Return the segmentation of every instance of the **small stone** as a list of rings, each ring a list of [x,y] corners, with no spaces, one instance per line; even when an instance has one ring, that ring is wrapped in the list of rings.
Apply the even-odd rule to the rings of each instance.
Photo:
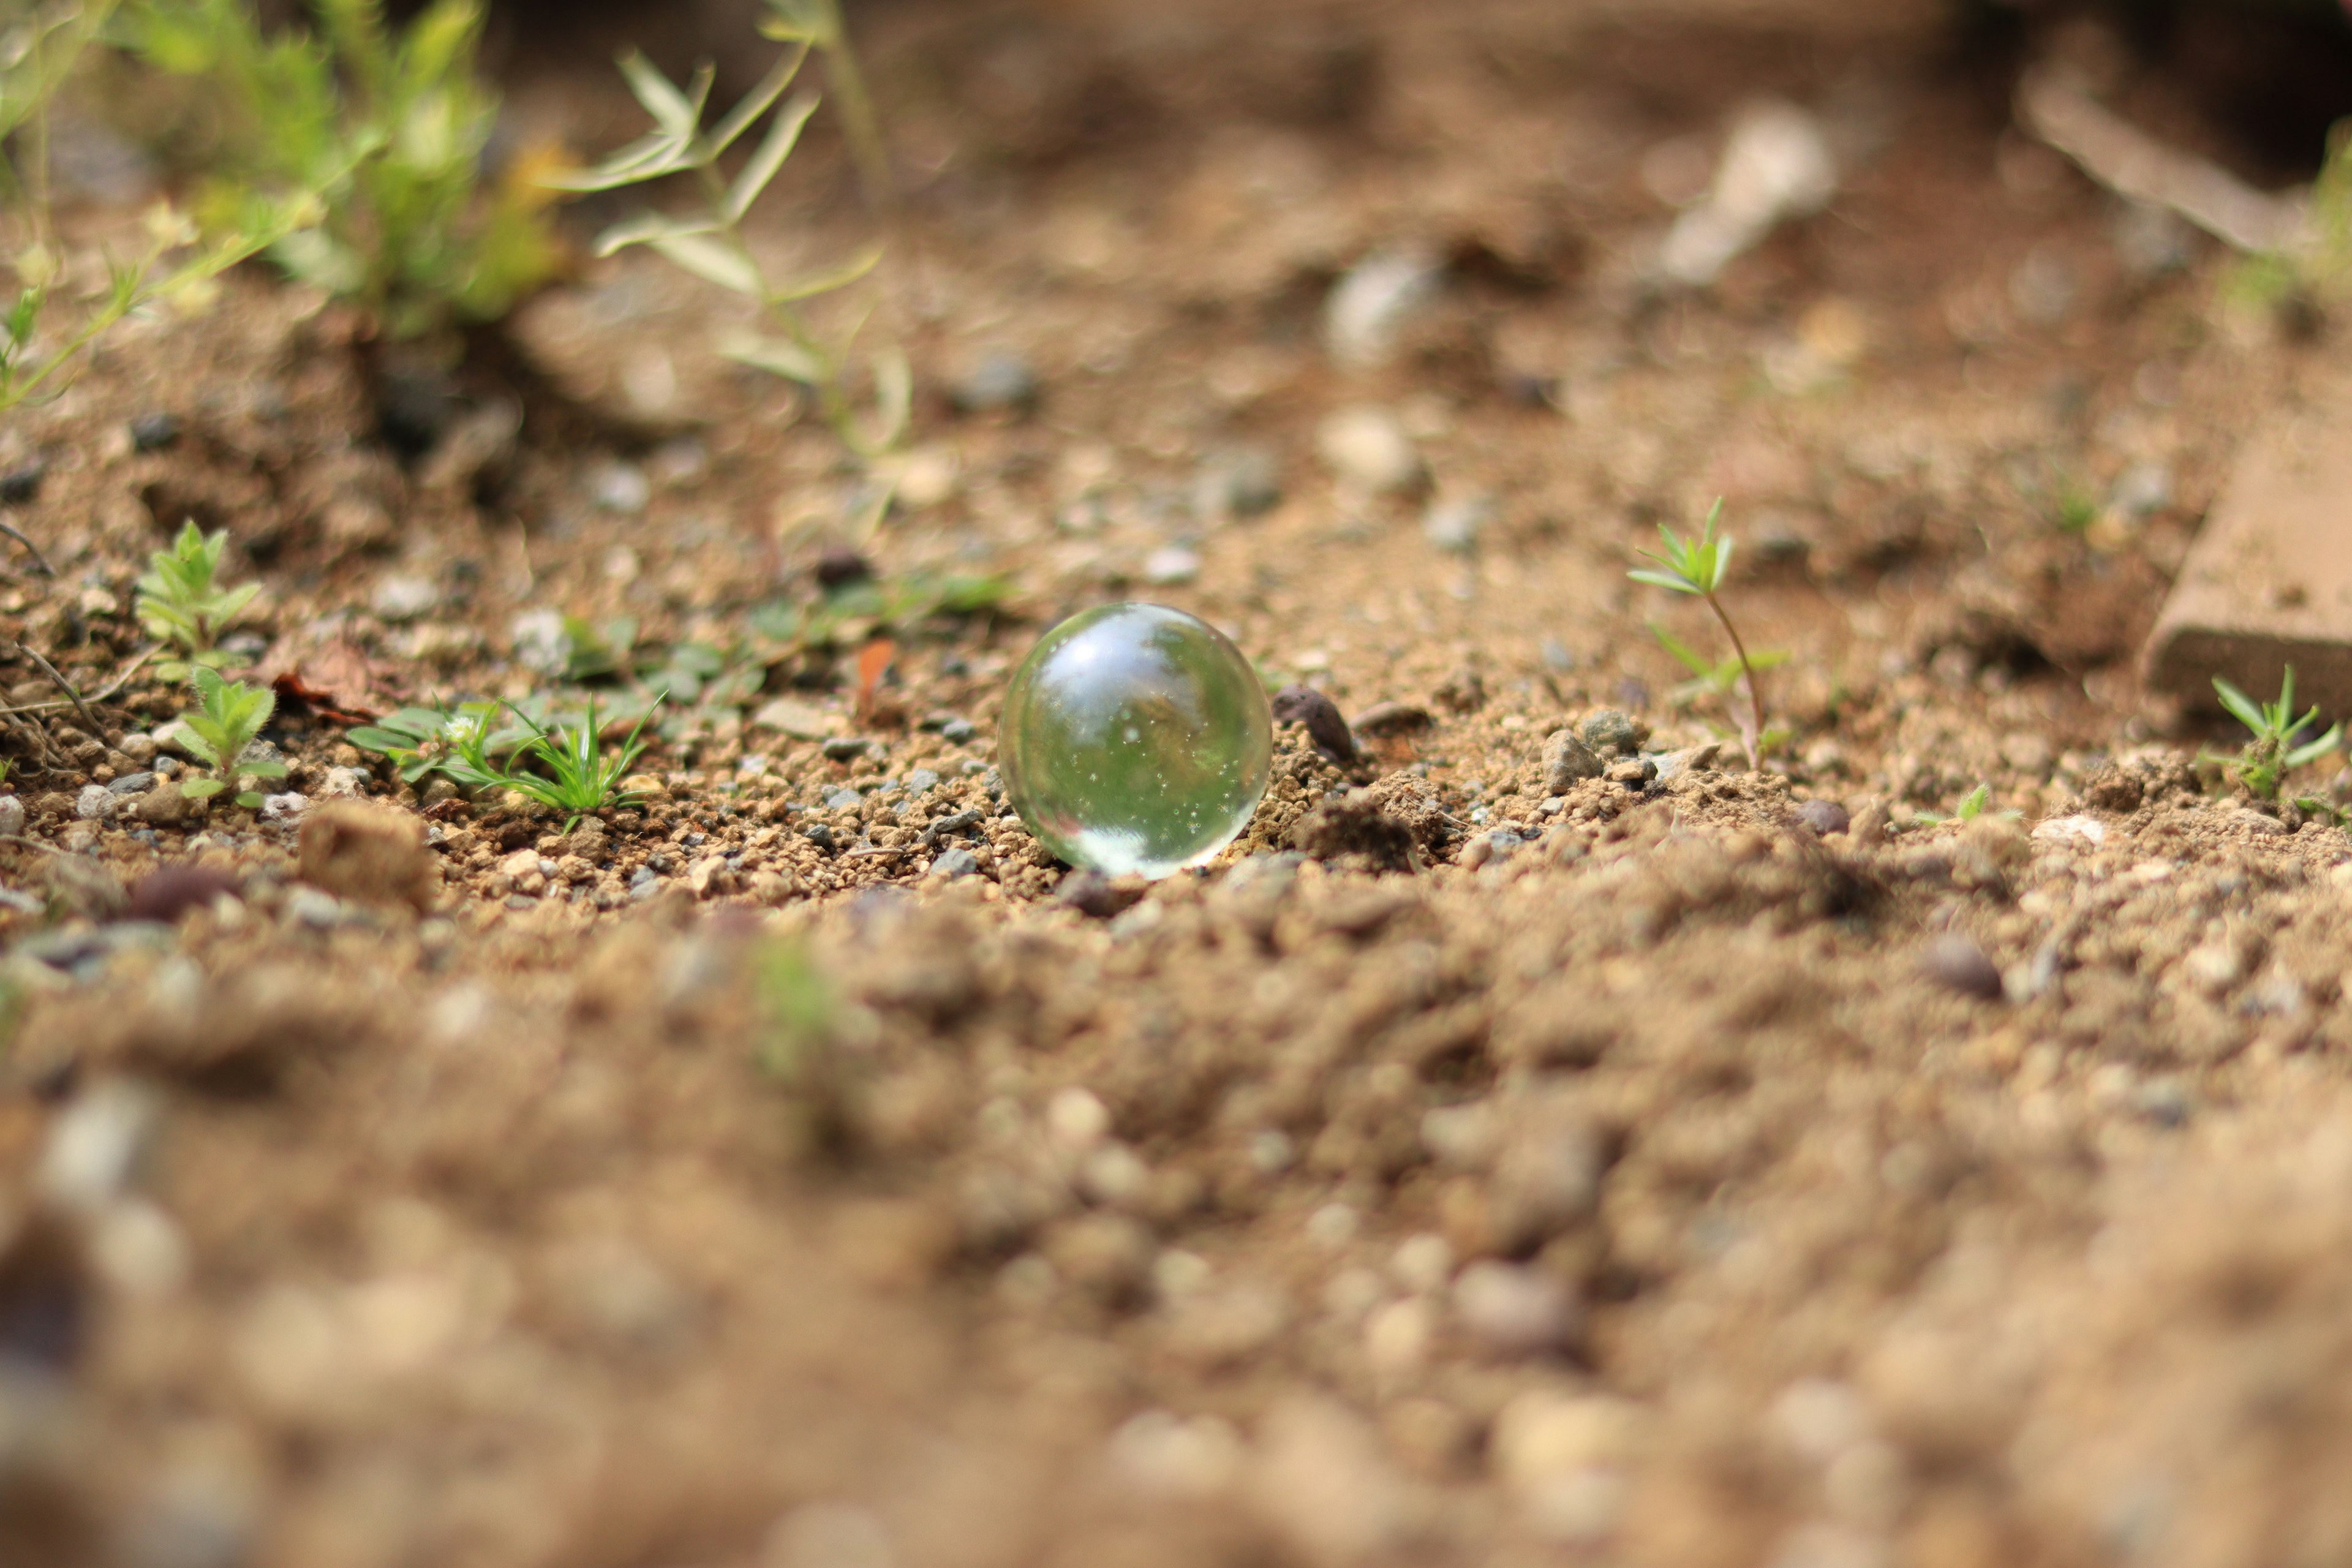
[[[1342,482],[1375,495],[1404,491],[1415,486],[1423,475],[1421,460],[1410,437],[1392,416],[1379,408],[1361,406],[1340,409],[1325,419],[1318,433],[1318,450],[1328,469]]]
[[[950,387],[950,402],[961,413],[1027,412],[1038,403],[1041,389],[1038,378],[1025,359],[1012,350],[998,347],[984,353],[974,366]]]
[[[819,848],[830,852],[837,848],[837,838],[830,826],[821,823],[807,826],[802,829],[803,836]]]
[[[1564,728],[1546,737],[1542,757],[1547,794],[1564,796],[1578,782],[1600,776],[1605,766],[1596,751],[1574,731]]]
[[[83,787],[76,797],[74,809],[77,819],[88,822],[104,821],[112,816],[121,803],[102,784],[90,784]]]
[[[210,907],[223,896],[236,896],[239,884],[230,873],[210,867],[189,864],[164,866],[142,878],[131,889],[126,913],[131,920],[173,923],[193,910]]]
[[[1494,507],[1491,499],[1482,494],[1433,501],[1424,517],[1423,526],[1424,536],[1432,546],[1449,554],[1468,555],[1475,550],[1479,538],[1493,516]]]
[[[62,1208],[84,1214],[100,1210],[116,1200],[132,1181],[153,1142],[163,1107],[154,1091],[126,1079],[106,1078],[85,1089],[55,1120],[35,1171],[35,1183],[45,1198]]]
[[[841,736],[827,740],[823,743],[822,753],[828,761],[851,761],[866,755],[874,749],[874,742],[862,737]]]
[[[1196,514],[1208,521],[1256,517],[1269,511],[1282,500],[1279,456],[1270,447],[1248,446],[1220,453],[1206,461],[1195,484],[1194,501]]]
[[[1486,1261],[1467,1268],[1454,1284],[1454,1311],[1469,1338],[1490,1355],[1512,1359],[1559,1352],[1571,1347],[1580,1328],[1580,1310],[1566,1284],[1538,1268]]]
[[[940,726],[939,732],[943,740],[951,744],[961,745],[968,744],[978,737],[979,731],[977,726],[968,720],[958,717],[950,719]]]
[[[1441,260],[1419,247],[1375,249],[1337,280],[1325,304],[1326,345],[1335,362],[1346,369],[1373,369],[1393,358],[1404,326],[1436,293],[1443,273]]]
[[[1071,1086],[1056,1091],[1047,1103],[1045,1121],[1047,1133],[1057,1146],[1074,1152],[1084,1152],[1096,1147],[1109,1136],[1112,1127],[1111,1114],[1099,1097],[1082,1086]]]
[[[1355,759],[1357,748],[1348,723],[1338,708],[1326,694],[1305,686],[1291,685],[1276,693],[1271,704],[1273,716],[1277,723],[1298,723],[1304,727],[1318,752],[1335,763],[1345,764]]]
[[[1057,901],[1092,919],[1110,920],[1139,901],[1145,890],[1139,879],[1111,879],[1097,871],[1079,868],[1064,878],[1055,895]]]
[[[980,870],[979,860],[971,851],[961,847],[953,847],[940,854],[934,861],[928,874],[931,879],[950,880],[975,874]]]
[[[48,467],[46,459],[37,458],[0,475],[0,505],[26,505],[37,499]]]
[[[822,552],[811,571],[820,587],[830,591],[874,579],[876,574],[871,563],[860,552],[845,547],[833,547]]]
[[[178,443],[182,428],[180,419],[168,413],[151,413],[133,419],[129,427],[134,451],[148,453],[168,448]]]
[[[1815,798],[1800,803],[1794,814],[1797,821],[1816,835],[1822,837],[1845,833],[1851,825],[1850,814],[1844,805],[1826,799]]]
[[[1647,754],[1646,759],[1655,765],[1655,779],[1662,784],[1686,773],[1713,770],[1718,762],[1722,749],[1719,742],[1708,741],[1698,745],[1667,752]]]
[[[1619,710],[1604,708],[1590,715],[1580,727],[1581,739],[1598,753],[1633,756],[1649,741],[1651,731],[1648,725]]]
[[[381,618],[391,623],[405,623],[427,615],[441,603],[441,592],[430,579],[415,574],[395,574],[381,580],[370,595],[370,608]]]
[[[600,464],[591,474],[588,489],[597,509],[615,515],[635,516],[644,512],[651,499],[651,484],[644,470],[632,463],[614,461]]]
[[[1987,1000],[1999,999],[2004,991],[2000,969],[1971,939],[1955,932],[1947,932],[1929,944],[1920,959],[1921,971],[1929,980],[1955,993]]]
[[[316,888],[298,888],[288,896],[283,906],[284,917],[298,924],[318,930],[331,929],[345,921],[345,910],[341,900]]]
[[[16,837],[23,833],[26,823],[26,810],[22,799],[14,794],[0,795],[0,837]]]
[[[438,891],[439,866],[426,845],[423,821],[410,815],[357,801],[331,801],[305,814],[299,836],[299,862],[300,879],[340,897],[365,902],[409,905],[421,912],[430,908]]]
[[[137,732],[124,735],[116,749],[133,763],[143,767],[152,763],[158,754],[159,747],[152,735]]]
[[[309,797],[298,792],[287,792],[265,796],[260,814],[262,819],[268,822],[286,823],[299,821],[310,806]]]
[[[1659,769],[1655,762],[1646,756],[1633,756],[1612,763],[1602,775],[1611,782],[1636,789],[1643,787],[1658,778]]]
[[[723,857],[713,855],[699,858],[688,870],[687,879],[690,889],[698,900],[719,896],[733,890],[735,879],[732,869]]]
[[[1181,545],[1169,545],[1154,550],[1142,563],[1142,576],[1147,583],[1160,586],[1177,585],[1192,582],[1199,576],[1202,563],[1200,555],[1194,551]]]
[[[845,786],[832,786],[824,790],[822,799],[825,810],[855,813],[862,805],[863,797],[856,790]]]
[[[126,774],[112,781],[106,786],[110,793],[118,796],[135,796],[145,793],[155,785],[157,776],[152,772],[142,771]]]
[[[754,728],[772,730],[792,738],[805,741],[822,741],[837,737],[844,724],[839,715],[789,699],[779,698],[765,703],[752,714],[749,723]]]

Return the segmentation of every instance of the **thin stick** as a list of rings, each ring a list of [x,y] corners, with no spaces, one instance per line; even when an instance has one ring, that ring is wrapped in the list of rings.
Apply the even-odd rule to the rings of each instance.
[[[42,670],[69,699],[93,736],[102,738],[102,728],[78,691],[48,659],[27,645],[19,643],[17,649],[36,663]]]
[[[16,541],[32,558],[34,563],[43,576],[54,578],[57,573],[38,548],[31,540],[4,518],[0,518],[0,532]]]

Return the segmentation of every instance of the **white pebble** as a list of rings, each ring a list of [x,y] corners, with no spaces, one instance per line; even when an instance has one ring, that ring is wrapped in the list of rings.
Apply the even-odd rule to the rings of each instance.
[[[1055,1145],[1072,1152],[1085,1152],[1100,1143],[1111,1132],[1111,1115],[1097,1096],[1083,1087],[1074,1086],[1058,1090],[1048,1103],[1045,1119],[1048,1134]]]

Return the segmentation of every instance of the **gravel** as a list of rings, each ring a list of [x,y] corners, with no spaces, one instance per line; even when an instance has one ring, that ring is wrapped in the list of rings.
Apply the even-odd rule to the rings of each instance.
[[[1823,837],[1845,833],[1851,825],[1850,814],[1845,806],[1836,801],[1816,798],[1801,803],[1795,812],[1796,820],[1815,834]]]
[[[1946,933],[1928,944],[1920,960],[1921,972],[1933,982],[1958,994],[1990,1000],[2001,996],[2004,984],[1999,968],[1971,939],[1958,933]]]
[[[1360,406],[1340,409],[1326,418],[1318,431],[1318,447],[1326,465],[1339,481],[1375,495],[1396,493],[1412,489],[1422,479],[1423,466],[1411,438],[1394,416],[1380,408]]]
[[[1547,794],[1562,796],[1578,783],[1601,775],[1605,764],[1590,742],[1570,730],[1561,729],[1546,737],[1542,757]]]

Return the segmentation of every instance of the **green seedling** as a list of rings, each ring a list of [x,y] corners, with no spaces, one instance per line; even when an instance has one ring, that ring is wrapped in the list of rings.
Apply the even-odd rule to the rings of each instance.
[[[2223,288],[2227,299],[2279,311],[2298,307],[2305,312],[2339,301],[2352,283],[2352,119],[2337,122],[2330,137],[2326,159],[2309,193],[2305,221],[2295,240],[2280,250],[2247,258],[2227,277]]]
[[[1631,579],[1703,599],[1727,634],[1735,654],[1726,666],[1715,666],[1659,633],[1670,652],[1727,697],[1750,769],[1759,766],[1768,741],[1758,672],[1780,661],[1787,656],[1766,653],[1752,658],[1722,604],[1719,593],[1727,578],[1735,541],[1716,531],[1724,503],[1719,498],[1708,512],[1701,535],[1687,542],[1661,523],[1659,531],[1664,548],[1663,552],[1642,552],[1662,569],[1637,569],[1628,573]],[[1744,685],[1748,699],[1744,714],[1732,694]],[[1715,686],[1717,669],[1727,669],[1719,686]]]
[[[766,1026],[758,1054],[761,1068],[790,1087],[803,1087],[811,1073],[813,1057],[829,1039],[840,1005],[832,983],[800,942],[780,942],[762,952],[757,969],[758,994]]]
[[[489,727],[500,705],[494,702],[468,702],[453,709],[407,707],[348,731],[345,738],[356,747],[388,757],[404,781],[414,785],[436,771],[468,789],[478,789],[496,782],[494,775],[475,765],[468,758],[509,754],[529,734],[518,727],[492,733]]]
[[[56,98],[107,29],[116,9],[115,0],[68,2],[13,8],[19,20],[0,33],[0,192],[13,220],[6,268],[14,277],[16,293],[0,314],[0,414],[60,390],[67,371],[101,336],[132,312],[164,299],[192,301],[210,279],[310,221],[316,205],[300,193],[240,204],[209,244],[199,247],[197,230],[165,205],[150,214],[142,247],[128,258],[103,254],[106,285],[87,294],[68,289],[68,261],[51,222],[48,117]]]
[[[1948,816],[1925,812],[1915,813],[1915,820],[1925,825],[1968,824],[1987,815],[1990,800],[1990,784],[1981,783],[1960,801],[1953,813]],[[2014,820],[2021,818],[2022,814],[2014,808],[1990,813],[1995,819]]]
[[[137,611],[145,631],[180,649],[181,657],[158,666],[158,674],[169,681],[185,679],[193,667],[221,668],[229,658],[216,645],[221,636],[260,591],[257,584],[223,589],[216,581],[227,535],[223,530],[207,536],[190,520],[168,549],[156,552],[150,557],[150,571],[137,584]]]
[[[807,316],[805,303],[858,282],[879,264],[884,247],[875,244],[835,267],[791,279],[772,277],[744,237],[743,221],[789,157],[820,100],[813,91],[783,97],[814,51],[823,50],[846,104],[853,144],[868,144],[869,176],[887,175],[873,132],[871,110],[844,42],[834,0],[780,1],[763,31],[787,43],[787,52],[759,85],[713,124],[704,126],[714,74],[707,64],[682,88],[636,53],[621,60],[622,75],[653,121],[652,131],[590,170],[549,181],[559,189],[593,193],[641,185],[676,175],[691,175],[700,197],[700,212],[685,217],[647,213],[609,229],[595,243],[600,257],[642,244],[696,277],[736,294],[752,305],[755,324],[721,341],[720,351],[729,357],[807,388],[826,423],[855,454],[874,457],[898,443],[911,412],[911,374],[903,352],[887,349],[871,359],[872,417],[862,422],[850,390],[856,326],[838,342],[827,341]],[[720,173],[719,160],[765,120],[767,128],[730,180]]]
[[[2297,736],[2318,721],[2320,710],[2315,706],[2299,718],[2294,717],[2294,669],[2290,664],[2284,671],[2280,696],[2274,703],[2259,703],[2221,676],[2213,677],[2213,686],[2224,708],[2252,731],[2252,738],[2235,758],[2207,753],[2204,760],[2222,763],[2232,777],[2260,800],[2277,801],[2285,774],[2337,749],[2343,742],[2343,725],[2335,724],[2313,740],[2298,742]]]
[[[546,213],[552,197],[526,159],[493,185],[483,178],[498,104],[477,66],[485,11],[478,0],[436,0],[395,36],[378,0],[308,0],[319,31],[266,31],[249,0],[138,0],[125,8],[127,42],[154,68],[203,83],[214,121],[216,177],[199,209],[209,229],[235,231],[259,191],[317,192],[313,222],[270,243],[271,257],[294,278],[358,304],[394,340],[442,336],[462,322],[494,320],[557,269],[562,254]]]
[[[242,777],[283,778],[286,769],[277,759],[247,756],[274,711],[276,698],[271,689],[226,681],[215,669],[198,664],[191,673],[199,701],[197,708],[180,720],[185,747],[210,769],[210,775],[184,781],[180,787],[184,797],[202,800],[234,788]],[[264,802],[259,792],[248,790],[236,795],[236,805],[257,809]]]
[[[639,720],[613,757],[604,757],[595,703],[592,700],[584,719],[575,725],[542,725],[509,703],[509,710],[530,732],[505,766],[489,760],[486,720],[476,724],[456,742],[459,763],[468,774],[478,776],[488,786],[512,790],[542,805],[570,814],[563,831],[568,833],[583,816],[607,806],[635,805],[637,798],[619,787],[647,746],[641,734],[652,710]],[[532,763],[545,770],[543,773],[526,771]]]
[[[856,644],[883,632],[902,632],[934,616],[964,616],[985,615],[1003,605],[1013,593],[1011,580],[1000,574],[932,576],[921,574],[852,582],[827,592],[813,604],[775,601],[751,611],[749,620],[753,631],[762,638],[793,650],[825,649]]]

